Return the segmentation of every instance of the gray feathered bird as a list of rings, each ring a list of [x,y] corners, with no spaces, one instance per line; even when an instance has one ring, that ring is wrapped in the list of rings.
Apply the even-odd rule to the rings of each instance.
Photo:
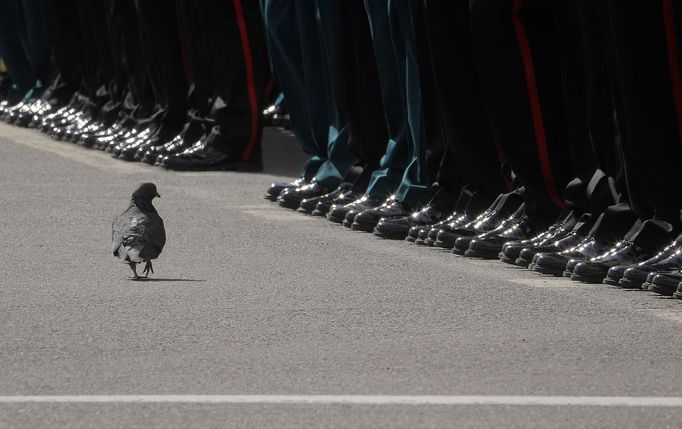
[[[130,278],[136,280],[140,278],[136,271],[136,265],[146,261],[143,273],[146,277],[150,272],[154,273],[151,260],[159,256],[165,244],[166,239],[163,221],[152,204],[153,198],[160,196],[154,183],[142,183],[132,195],[130,205],[127,210],[115,218],[112,227],[112,251],[115,256],[127,261],[134,274]]]

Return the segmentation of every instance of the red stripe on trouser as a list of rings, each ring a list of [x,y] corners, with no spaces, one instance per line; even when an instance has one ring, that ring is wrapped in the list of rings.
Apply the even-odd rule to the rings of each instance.
[[[251,110],[251,131],[246,149],[243,151],[242,160],[249,160],[257,139],[258,133],[258,103],[255,85],[255,81],[253,61],[246,23],[244,16],[241,0],[233,0],[233,3],[241,40],[246,72],[248,98]]]
[[[668,64],[673,90],[673,94],[676,112],[678,132],[682,144],[682,79],[680,75],[680,66],[678,56],[675,21],[672,6],[671,0],[662,0],[662,5],[666,40],[668,56]]]
[[[516,34],[518,41],[523,64],[528,93],[529,100],[538,151],[538,155],[546,189],[551,200],[559,207],[563,207],[564,203],[557,191],[550,163],[546,137],[537,85],[532,57],[530,48],[524,27],[520,17],[519,13],[523,5],[523,0],[514,0],[511,18]]]
[[[274,89],[275,79],[273,75],[271,75],[271,76],[265,90],[265,99],[268,100],[269,100],[273,89]]]
[[[183,69],[187,84],[191,86],[191,77],[187,58],[187,54],[185,42],[185,37],[183,29],[183,23],[180,10],[180,0],[176,0],[176,10],[177,22],[178,34],[180,45],[181,54]]]

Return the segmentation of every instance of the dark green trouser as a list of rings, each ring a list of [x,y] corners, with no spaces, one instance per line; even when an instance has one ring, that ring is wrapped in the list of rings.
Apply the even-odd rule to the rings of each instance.
[[[356,161],[348,145],[348,134],[343,107],[344,84],[343,69],[343,49],[340,22],[340,0],[264,0],[264,12],[273,66],[283,91],[293,130],[303,150],[311,156],[301,172],[303,177],[316,179],[324,188],[330,190],[338,186]]]
[[[5,0],[0,3],[0,54],[3,58],[9,74],[15,86],[14,90],[23,95],[35,86],[38,80],[46,85],[50,71],[50,39],[44,5],[41,0]]]
[[[384,106],[389,133],[389,140],[385,155],[382,159],[380,170],[376,171],[368,188],[370,194],[393,188],[397,199],[413,207],[422,206],[432,197],[433,191],[427,182],[424,165],[424,137],[420,80],[410,2],[402,0],[364,0],[371,28]]]

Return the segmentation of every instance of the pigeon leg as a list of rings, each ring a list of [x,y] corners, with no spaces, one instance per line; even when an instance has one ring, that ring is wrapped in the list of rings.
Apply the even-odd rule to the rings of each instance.
[[[128,277],[130,278],[128,279],[135,280],[139,280],[140,278],[137,273],[136,270],[136,264],[132,262],[129,262],[129,265],[132,271],[133,271],[133,275]]]
[[[152,275],[154,273],[152,264],[151,260],[150,260],[146,262],[145,267],[143,271],[143,274],[146,276],[144,277],[148,277],[148,276],[151,271]]]

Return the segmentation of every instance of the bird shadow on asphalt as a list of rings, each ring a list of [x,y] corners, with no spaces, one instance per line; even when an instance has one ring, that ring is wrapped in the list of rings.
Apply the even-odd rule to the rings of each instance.
[[[131,279],[132,281],[141,282],[204,282],[207,280],[203,279],[193,279],[171,278],[140,278],[138,279]]]

